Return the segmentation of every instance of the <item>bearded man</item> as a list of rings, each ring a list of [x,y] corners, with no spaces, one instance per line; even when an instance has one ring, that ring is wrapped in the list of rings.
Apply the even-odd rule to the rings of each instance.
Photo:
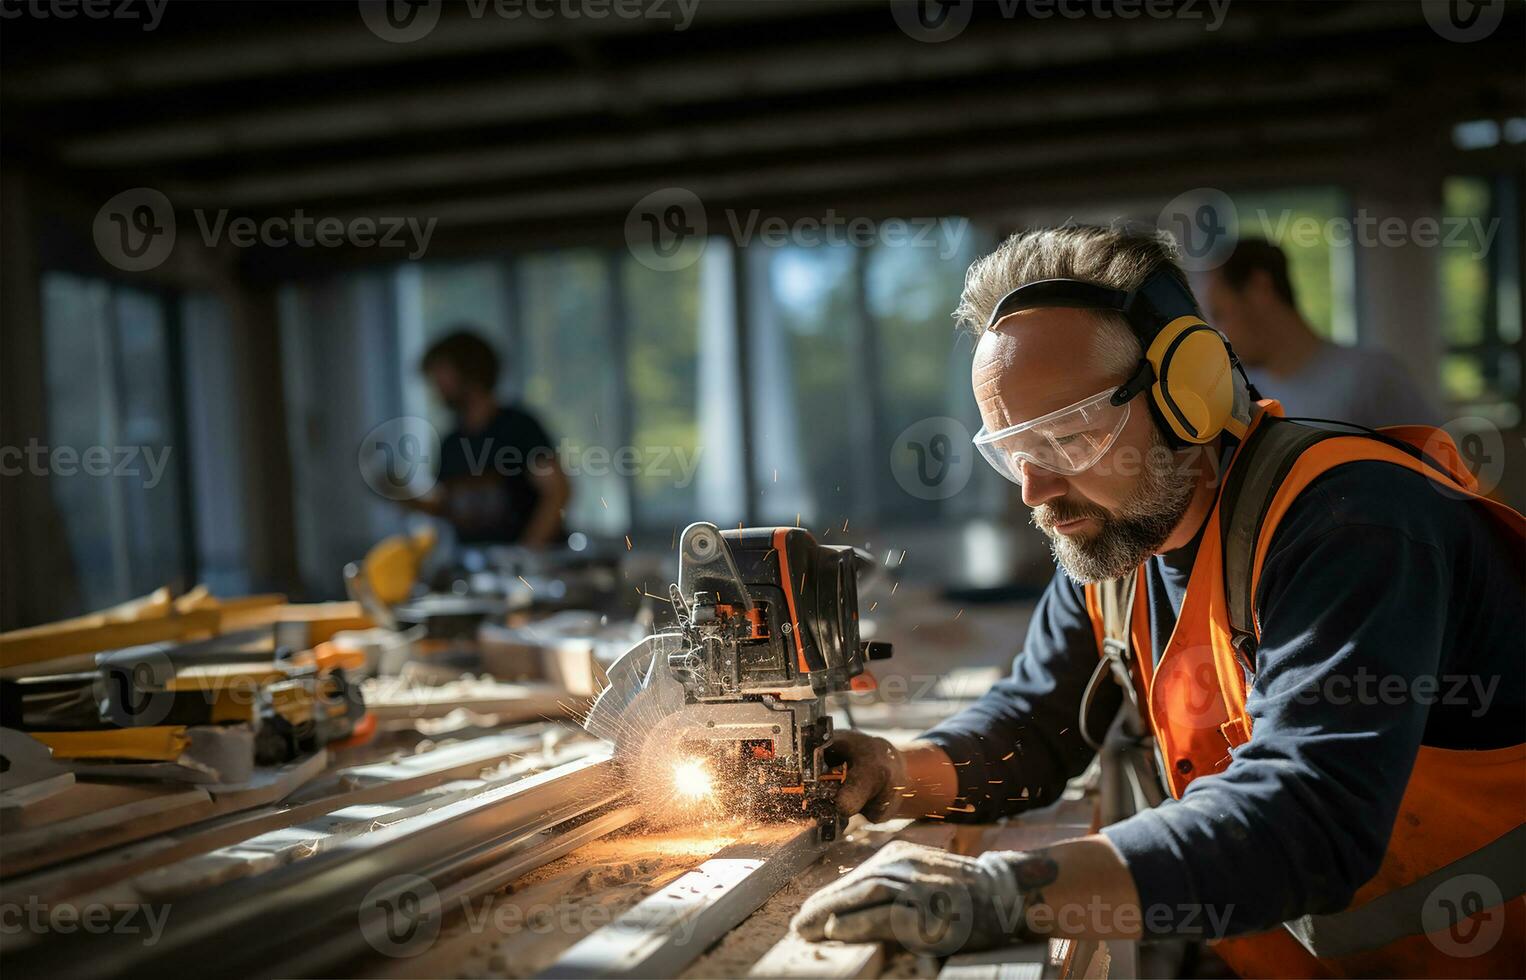
[[[1517,512],[1481,496],[1445,433],[1432,429],[1313,428],[1283,418],[1277,402],[1257,401],[1223,336],[1205,323],[1167,240],[1118,228],[1069,227],[1018,234],[970,268],[958,316],[978,334],[971,377],[984,425],[975,441],[990,463],[1017,485],[1059,567],[1035,611],[1011,674],[969,707],[905,747],[852,731],[837,735],[833,753],[850,764],[838,806],[879,821],[896,815],[982,822],[1051,803],[1094,757],[1099,734],[1128,709],[1155,743],[1163,801],[1087,836],[1038,851],[962,856],[897,842],[806,902],[795,925],[806,938],[927,944],[943,954],[1056,935],[1078,938],[1231,937],[1218,950],[1243,975],[1523,975],[1526,797],[1522,637],[1526,635],[1526,524]]]

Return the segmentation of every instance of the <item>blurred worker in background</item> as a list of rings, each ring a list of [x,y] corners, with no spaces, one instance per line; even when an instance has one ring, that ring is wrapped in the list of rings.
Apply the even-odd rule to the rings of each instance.
[[[1239,240],[1226,262],[1203,276],[1198,284],[1207,320],[1227,336],[1250,378],[1265,396],[1279,400],[1290,417],[1309,417],[1353,422],[1369,427],[1415,424],[1440,425],[1440,416],[1395,357],[1381,350],[1337,346],[1318,337],[1298,309],[1285,255],[1279,247],[1262,239]]]
[[[433,344],[424,354],[419,368],[454,415],[457,427],[442,440],[437,486],[416,503],[420,509],[451,522],[460,543],[468,545],[512,544],[538,549],[560,543],[564,537],[563,511],[571,497],[570,485],[546,431],[535,417],[515,405],[501,405],[495,392],[500,362],[494,350],[478,333],[463,325]]]

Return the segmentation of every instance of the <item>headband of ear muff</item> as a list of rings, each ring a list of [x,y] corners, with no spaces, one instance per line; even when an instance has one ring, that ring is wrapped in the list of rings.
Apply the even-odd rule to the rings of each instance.
[[[1232,372],[1240,367],[1225,337],[1206,324],[1190,292],[1166,270],[1157,271],[1132,292],[1074,279],[1049,279],[1036,281],[1013,290],[999,301],[987,324],[987,330],[1005,316],[1024,310],[1055,307],[1113,311],[1124,315],[1145,352],[1133,376],[1114,393],[1113,402],[1120,405],[1148,388],[1150,410],[1174,447],[1211,442],[1227,429],[1239,438],[1244,435],[1244,425],[1233,416],[1234,388]]]

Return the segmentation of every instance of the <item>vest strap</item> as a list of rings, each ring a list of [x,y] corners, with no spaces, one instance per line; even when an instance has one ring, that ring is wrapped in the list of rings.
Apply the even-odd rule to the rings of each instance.
[[[1108,664],[1117,682],[1124,688],[1127,700],[1138,708],[1130,665],[1132,653],[1131,627],[1138,577],[1136,570],[1118,578],[1100,582],[1097,586],[1098,603],[1103,623],[1103,658]]]
[[[1322,958],[1347,956],[1380,948],[1408,936],[1431,932],[1493,906],[1462,910],[1460,916],[1431,898],[1437,888],[1462,875],[1480,875],[1493,883],[1501,900],[1508,901],[1526,893],[1526,825],[1518,825],[1490,843],[1406,885],[1383,894],[1363,905],[1330,915],[1306,916],[1283,924],[1312,955]]]
[[[1225,597],[1234,650],[1246,672],[1254,672],[1254,658],[1258,641],[1254,618],[1253,565],[1260,530],[1278,490],[1301,454],[1315,443],[1334,436],[1348,434],[1301,425],[1270,415],[1263,418],[1241,447],[1227,477],[1220,506],[1220,525]]]

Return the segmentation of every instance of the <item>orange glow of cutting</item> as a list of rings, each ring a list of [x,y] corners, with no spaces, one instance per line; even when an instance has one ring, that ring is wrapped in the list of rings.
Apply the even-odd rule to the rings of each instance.
[[[704,764],[698,760],[689,759],[677,762],[674,767],[674,787],[678,795],[682,798],[696,801],[710,798],[714,791],[712,775]]]

